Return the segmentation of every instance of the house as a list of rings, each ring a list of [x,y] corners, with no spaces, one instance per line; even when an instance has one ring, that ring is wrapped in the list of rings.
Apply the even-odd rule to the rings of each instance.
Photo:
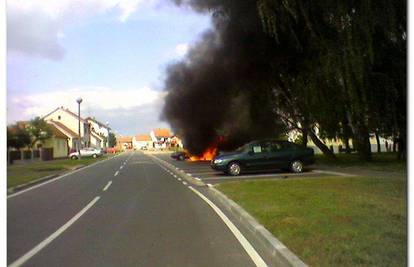
[[[57,127],[57,128],[70,136],[69,143],[69,147],[76,150],[80,142],[82,147],[88,147],[89,136],[88,125],[86,121],[81,117],[79,120],[78,115],[63,107],[59,107],[43,117],[44,121],[50,122]],[[80,134],[81,140],[79,140],[78,131],[78,123],[80,119]]]
[[[88,123],[91,134],[93,137],[91,140],[91,145],[95,147],[97,147],[106,148],[108,145],[107,141],[108,139],[110,128],[107,124],[104,124],[98,121],[93,117],[89,117],[85,119]]]
[[[88,147],[92,146],[98,148],[104,148],[106,137],[94,130],[98,129],[101,133],[105,131],[100,129],[104,127],[92,127],[98,123],[93,121],[91,117],[87,120],[82,118],[68,109],[63,107],[59,107],[43,117],[44,120],[51,123],[61,131],[66,134],[69,138],[69,149],[77,149],[79,143],[81,147]],[[80,120],[80,141],[78,134],[79,122]]]
[[[132,141],[132,145],[134,149],[141,149],[144,147],[149,148],[153,148],[153,142],[150,135],[146,134],[141,134],[133,137]]]
[[[170,144],[172,135],[169,129],[162,128],[159,128],[155,129],[150,132],[150,136],[153,142],[155,148],[159,149],[160,148],[167,148],[169,145]]]
[[[50,124],[50,127],[52,131],[52,136],[42,142],[41,147],[48,148],[53,148],[53,158],[63,158],[67,157],[69,152],[69,148],[68,143],[69,137],[52,124]]]
[[[68,141],[67,141],[69,149],[76,149],[79,141],[78,134],[70,129],[60,122],[52,120],[48,120],[47,123],[51,125],[52,127],[57,129],[62,133],[68,138]]]
[[[52,121],[47,121],[48,124],[51,131],[51,136],[44,140],[35,142],[33,145],[31,157],[39,158],[39,148],[53,148],[53,155],[50,155],[54,158],[64,158],[68,156],[69,149],[68,142],[71,135],[69,130],[67,134],[62,131],[58,129]],[[19,121],[15,123],[18,127],[25,128],[29,126],[30,121]],[[29,159],[25,156],[21,155],[21,159]],[[28,150],[24,150],[27,152]],[[24,151],[20,152],[23,153]],[[64,127],[61,128],[64,129]]]
[[[134,139],[130,136],[117,136],[116,139],[116,147],[119,151],[120,150],[132,149],[132,139]]]

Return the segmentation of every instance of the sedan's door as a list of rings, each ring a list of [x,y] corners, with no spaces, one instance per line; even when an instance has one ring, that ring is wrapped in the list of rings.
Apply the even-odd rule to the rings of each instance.
[[[291,160],[294,155],[294,152],[290,146],[286,145],[286,142],[272,141],[270,147],[269,159],[269,163],[272,169],[285,168],[289,166]]]
[[[265,144],[261,143],[255,143],[257,144],[252,144],[249,150],[248,154],[245,159],[244,162],[245,167],[251,170],[258,170],[265,169],[267,168],[269,163],[268,160],[269,155],[268,151],[268,147]]]

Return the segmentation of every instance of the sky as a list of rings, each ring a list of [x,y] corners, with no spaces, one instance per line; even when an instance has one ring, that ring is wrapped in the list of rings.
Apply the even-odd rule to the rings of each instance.
[[[63,106],[77,113],[77,98],[82,97],[81,112],[82,117],[92,116],[104,123],[108,122],[115,132],[122,135],[132,135],[149,132],[153,128],[170,126],[159,118],[165,94],[162,90],[166,67],[171,63],[181,60],[189,49],[212,24],[208,14],[202,15],[186,8],[176,6],[169,0],[53,0],[14,0],[7,3],[7,123],[23,120],[45,115],[58,107]]]

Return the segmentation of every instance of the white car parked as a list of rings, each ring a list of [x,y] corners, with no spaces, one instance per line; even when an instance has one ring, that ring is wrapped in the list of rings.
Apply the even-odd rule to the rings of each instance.
[[[91,157],[96,158],[103,155],[103,154],[101,149],[98,149],[91,147],[87,148],[84,148],[80,150],[80,153],[81,157]],[[74,159],[78,159],[79,154],[78,153],[77,151],[69,154],[69,158]]]

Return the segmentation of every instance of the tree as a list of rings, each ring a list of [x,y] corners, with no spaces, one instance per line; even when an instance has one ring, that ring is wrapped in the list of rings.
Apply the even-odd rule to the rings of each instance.
[[[42,119],[39,117],[35,117],[35,118],[31,120],[27,127],[27,130],[31,138],[31,147],[33,147],[36,143],[37,142],[42,142],[52,136],[52,130],[47,122]]]
[[[307,1],[295,0],[280,1],[276,0],[257,0],[257,6],[264,30],[275,39],[275,49],[288,46],[293,48],[288,56],[290,61],[288,66],[278,64],[274,66],[275,77],[282,77],[274,81],[279,91],[289,91],[291,96],[296,96],[303,103],[296,103],[294,108],[299,118],[306,116],[311,123],[318,123],[323,133],[330,136],[341,135],[347,139],[349,130],[354,144],[362,160],[371,160],[371,153],[369,135],[374,132],[385,135],[393,132],[402,145],[400,153],[405,153],[406,134],[406,1],[401,0],[355,1],[338,1],[334,4],[328,0]],[[313,105],[313,96],[319,98],[319,106]],[[301,79],[307,81],[304,85],[297,84]]]
[[[7,146],[8,148],[12,147],[18,149],[29,146],[31,143],[31,139],[29,134],[25,128],[17,124],[15,124],[8,127],[7,128]]]
[[[116,144],[116,138],[114,134],[115,133],[109,132],[108,137],[108,147],[114,147]]]

